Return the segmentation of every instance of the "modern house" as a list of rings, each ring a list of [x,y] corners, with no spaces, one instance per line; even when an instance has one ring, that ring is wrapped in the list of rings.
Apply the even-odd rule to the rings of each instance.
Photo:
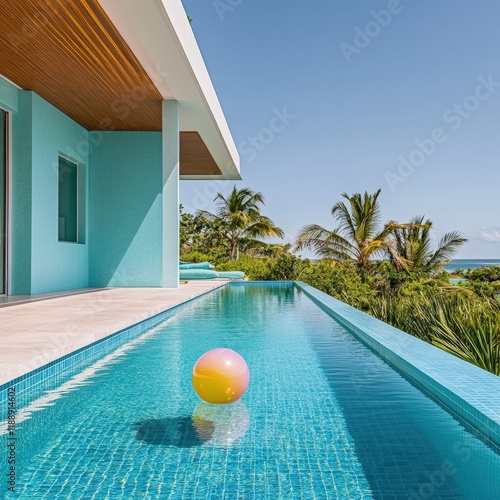
[[[92,287],[120,286],[178,287],[178,258],[179,180],[239,179],[239,156],[209,76],[180,0],[3,0],[0,27],[0,294],[35,294]]]

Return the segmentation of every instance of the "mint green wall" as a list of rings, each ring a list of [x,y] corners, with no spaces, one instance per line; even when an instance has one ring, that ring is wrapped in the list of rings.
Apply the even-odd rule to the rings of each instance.
[[[11,111],[12,129],[11,269],[10,293],[14,295],[42,293],[95,286],[164,286],[165,254],[163,190],[162,132],[89,132],[33,92],[18,90],[0,77],[0,107]],[[85,203],[78,208],[86,213],[86,231],[78,236],[83,243],[58,242],[58,159],[60,154],[82,165],[86,184]],[[177,209],[172,217],[178,217]]]
[[[12,135],[11,205],[10,243],[12,251],[10,257],[11,264],[10,291],[13,295],[31,293],[31,267],[32,241],[31,234],[32,220],[31,216],[32,210],[32,178],[31,174],[32,164],[32,92],[19,92],[19,111],[12,114]]]
[[[100,140],[91,154],[89,229],[90,255],[90,286],[100,287],[107,286],[162,286],[163,261],[162,212],[162,132],[108,132],[101,134]]]
[[[60,154],[64,155],[82,166],[87,172],[86,184],[88,184],[89,146],[88,131],[37,95],[33,94],[32,185],[32,286],[31,294],[88,287],[88,244],[58,242],[58,159]]]
[[[8,111],[17,112],[19,104],[19,93],[18,89],[2,78],[0,76],[0,106],[4,109]]]
[[[11,203],[11,253],[10,293],[14,295],[23,294],[33,294],[88,287],[88,244],[60,243],[58,239],[58,156],[63,154],[88,168],[89,162],[89,132],[33,92],[18,90],[0,77],[0,106],[11,111],[12,134]]]

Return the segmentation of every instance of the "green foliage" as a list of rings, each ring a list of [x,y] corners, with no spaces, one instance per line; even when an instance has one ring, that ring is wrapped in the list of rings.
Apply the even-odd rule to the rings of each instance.
[[[471,290],[479,297],[490,299],[495,299],[499,300],[500,294],[500,282],[495,282],[491,283],[480,281],[470,281],[459,284],[460,287]]]
[[[297,280],[301,279],[301,274],[310,264],[309,260],[303,260],[293,255],[287,254],[283,254],[274,260],[270,270],[269,279],[272,280]]]
[[[430,232],[433,223],[422,216],[413,217],[410,222],[401,224],[391,220],[382,227],[380,223],[381,209],[378,200],[380,189],[373,194],[366,193],[357,193],[350,196],[346,193],[341,194],[347,202],[339,201],[332,207],[331,214],[339,226],[331,231],[317,224],[309,224],[302,228],[296,241],[296,250],[306,248],[312,250],[317,255],[324,258],[334,258],[341,261],[353,260],[362,273],[371,269],[374,256],[389,258],[398,269],[411,270],[419,273],[423,272],[429,275],[437,274],[441,269],[467,240],[459,233],[455,231],[447,233],[439,240],[437,249],[432,251]]]
[[[374,264],[371,273],[369,274],[368,281],[373,289],[377,291],[377,296],[382,297],[394,296],[400,299],[407,297],[411,298],[415,295],[422,293],[426,295],[437,294],[453,290],[453,287],[450,285],[448,273],[444,272],[437,275],[432,279],[424,272],[405,270],[398,269],[394,263],[386,261],[379,261]]]
[[[432,343],[437,346],[461,358],[495,374],[500,376],[500,311],[497,304],[487,301],[471,300],[458,295],[445,301],[440,302],[435,299],[431,300],[431,305],[421,312],[429,315],[432,328]]]
[[[262,280],[266,281],[273,280],[299,280],[304,268],[308,267],[311,263],[307,260],[303,260],[295,256],[287,254],[283,254],[276,258],[243,256],[236,260],[223,262],[217,265],[216,269],[220,271],[231,271],[235,270],[245,272],[246,277],[251,280]]]
[[[339,202],[332,207],[332,214],[339,225],[333,232],[314,224],[303,228],[295,248],[309,248],[325,258],[317,262],[302,259],[290,253],[290,245],[268,244],[260,239],[271,236],[283,236],[282,230],[270,219],[260,214],[260,207],[264,202],[262,194],[235,187],[228,197],[217,194],[218,208],[217,213],[200,212],[196,215],[183,213],[181,206],[180,224],[181,259],[190,262],[210,261],[220,271],[243,271],[249,280],[301,280],[328,294],[480,367],[500,376],[500,266],[457,272],[468,281],[451,286],[448,273],[441,271],[442,267],[466,240],[457,232],[448,233],[439,241],[437,249],[431,250],[430,230],[433,222],[422,217],[413,218],[407,225],[391,221],[380,227],[379,189],[375,194],[342,195],[349,203]],[[383,255],[387,260],[372,260],[378,254]]]
[[[488,299],[495,299],[500,302],[500,266],[489,266],[471,270],[463,271],[459,274],[467,281],[460,284],[459,286],[472,290],[475,295]]]
[[[209,262],[215,265],[219,261],[212,254],[199,251],[190,251],[185,253],[181,255],[181,260],[187,262],[196,263],[205,262]]]
[[[480,282],[489,283],[500,282],[500,266],[488,266],[476,269],[470,270],[464,273],[464,277],[471,282]]]
[[[429,275],[437,274],[446,263],[448,263],[458,250],[467,240],[459,232],[455,231],[447,233],[440,239],[436,250],[431,249],[431,239],[430,232],[432,228],[432,221],[428,219],[424,221],[424,216],[416,216],[411,219],[409,223],[396,225],[393,232],[390,236],[391,244],[391,256],[395,258],[403,268]]]
[[[367,309],[368,313],[385,322],[390,324],[395,327],[428,342],[432,340],[424,318],[417,315],[416,312],[421,310],[416,307],[423,299],[424,295],[416,295],[418,296],[407,297],[403,299],[394,297],[379,297],[369,303]]]
[[[407,270],[400,270],[392,262],[386,261],[377,261],[373,263],[372,269],[368,277],[368,281],[379,294],[384,296],[398,294],[411,287],[416,283],[420,284],[422,280],[422,276],[417,273],[411,273]]]
[[[243,256],[236,260],[224,262],[216,266],[217,271],[243,271],[248,280],[270,280],[270,276],[273,260],[268,258],[259,258],[247,256]]]
[[[282,238],[284,234],[281,228],[277,227],[271,219],[260,214],[261,206],[265,204],[263,195],[259,192],[255,192],[248,188],[238,190],[235,185],[230,194],[225,198],[222,193],[218,193],[214,200],[217,204],[216,214],[204,211],[199,214],[211,220],[219,229],[219,235],[225,239],[229,247],[229,260],[239,259],[240,251],[266,245],[260,239],[270,237],[277,237]]]
[[[212,219],[201,213],[197,214],[183,213],[181,205],[180,210],[180,251],[182,260],[190,261],[189,257],[184,256],[193,252],[198,253],[202,253],[206,255],[206,260],[214,260],[218,261],[228,257],[229,253],[229,245],[227,241],[224,237],[224,229],[220,222]]]
[[[421,293],[406,298],[394,297],[377,298],[369,304],[368,311],[377,318],[432,344],[484,369],[500,376],[500,308],[497,302],[479,299],[459,293],[434,295],[428,295]]]
[[[278,243],[267,244],[263,243],[262,245],[256,246],[248,249],[248,251],[251,255],[259,257],[268,257],[277,258],[285,254],[289,254],[292,246],[290,243],[284,244],[276,244]]]
[[[342,263],[330,260],[323,260],[313,263],[301,271],[301,280],[314,287],[328,294],[353,306],[361,309],[365,308],[366,304],[370,297],[376,296],[374,290],[370,288],[369,284],[363,281],[354,264],[350,262]]]
[[[380,228],[380,206],[378,200],[381,190],[379,189],[376,193],[370,194],[366,192],[362,195],[357,193],[350,196],[346,193],[341,194],[343,198],[347,200],[347,204],[342,201],[336,203],[332,208],[331,213],[338,226],[335,230],[328,230],[317,224],[309,224],[302,228],[296,241],[296,250],[306,248],[314,251],[317,256],[325,258],[332,258],[342,261],[354,261],[359,268],[365,270],[371,267],[371,258],[378,254],[382,255],[388,249],[388,237],[393,229],[392,221]]]

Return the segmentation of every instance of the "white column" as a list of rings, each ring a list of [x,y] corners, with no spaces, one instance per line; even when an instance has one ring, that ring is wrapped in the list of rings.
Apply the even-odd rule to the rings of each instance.
[[[179,115],[178,102],[174,100],[165,100],[162,104],[162,142],[163,164],[163,258],[163,288],[179,288],[179,174],[180,170],[179,163]]]

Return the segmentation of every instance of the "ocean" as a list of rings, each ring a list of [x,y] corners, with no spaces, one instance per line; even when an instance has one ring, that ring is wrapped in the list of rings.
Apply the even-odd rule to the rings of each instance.
[[[486,266],[500,266],[500,259],[454,259],[448,264],[444,268],[447,272],[452,272],[458,269],[474,269]]]

